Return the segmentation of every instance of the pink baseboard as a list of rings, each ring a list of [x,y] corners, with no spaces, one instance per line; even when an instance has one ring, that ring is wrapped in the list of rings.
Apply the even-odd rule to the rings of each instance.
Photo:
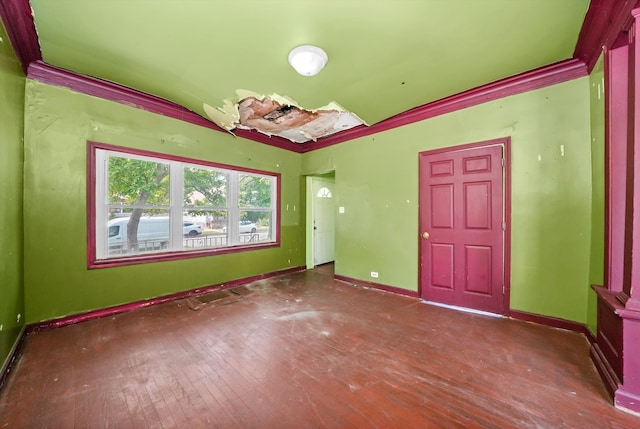
[[[591,344],[595,344],[595,337],[585,325],[580,323],[552,317],[515,310],[510,310],[508,317],[519,320],[532,322],[546,326],[556,328],[572,331],[584,335]],[[381,290],[415,298],[419,298],[418,292],[395,287],[391,286],[335,274],[334,279],[357,285]]]
[[[24,343],[24,339],[26,335],[26,329],[27,328],[23,327],[16,340],[4,363],[0,369],[0,392],[2,388],[13,367],[18,355],[20,352]]]
[[[71,315],[55,319],[38,322],[28,325],[26,330],[27,334],[61,327],[78,323],[85,321],[117,314],[145,307],[195,296],[214,291],[232,288],[238,286],[259,280],[305,270],[304,265],[286,269],[230,281],[219,284],[201,287],[187,291],[183,291],[150,299],[137,301],[115,306]]]
[[[590,352],[590,356],[603,382],[604,386],[612,399],[615,395],[616,391],[621,383],[612,367],[610,365],[600,347],[594,337],[592,342],[589,338],[591,343]]]
[[[514,310],[510,310],[508,316],[509,317],[514,319],[532,322],[551,327],[572,331],[584,335],[589,339],[589,336],[593,337],[586,325],[576,322],[563,319],[520,311]]]
[[[629,412],[640,415],[640,395],[635,394],[635,392],[628,392],[623,385],[615,392],[614,405],[618,408],[624,411]]]
[[[366,281],[335,274],[334,279],[357,285],[381,290],[393,293],[411,297],[418,298],[419,296],[417,292],[396,287],[377,283]]]

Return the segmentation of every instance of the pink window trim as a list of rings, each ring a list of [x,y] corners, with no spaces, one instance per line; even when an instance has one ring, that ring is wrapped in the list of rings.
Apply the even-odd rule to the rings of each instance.
[[[279,247],[281,243],[281,211],[279,206],[281,199],[281,174],[267,171],[246,168],[196,159],[118,146],[110,144],[88,141],[87,146],[87,265],[89,269],[102,268],[193,258]],[[276,211],[275,242],[246,245],[246,244],[213,249],[172,252],[99,260],[96,259],[95,218],[95,212],[96,196],[95,192],[96,182],[95,164],[96,160],[96,149],[109,150],[134,155],[145,156],[205,166],[256,174],[266,175],[276,178],[276,201],[274,205]]]

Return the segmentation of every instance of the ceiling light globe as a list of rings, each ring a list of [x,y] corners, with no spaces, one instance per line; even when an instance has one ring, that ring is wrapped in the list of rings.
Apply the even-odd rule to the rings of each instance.
[[[288,59],[291,66],[300,74],[304,76],[313,76],[320,72],[328,62],[328,55],[320,48],[309,45],[304,45],[294,48],[289,54]]]

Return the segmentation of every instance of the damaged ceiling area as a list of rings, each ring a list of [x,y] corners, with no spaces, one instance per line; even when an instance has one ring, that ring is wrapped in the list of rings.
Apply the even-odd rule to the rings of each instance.
[[[205,103],[203,107],[207,115],[214,123],[230,132],[236,129],[252,129],[270,136],[274,135],[298,143],[312,141],[358,126],[366,124],[354,114],[347,111],[334,102],[326,106],[311,110],[305,109],[289,98],[275,94],[270,96],[264,96],[241,89],[238,93],[238,101],[225,100],[223,107],[213,107]]]
[[[380,124],[411,110],[519,74],[571,60],[590,0],[382,0],[378,1],[274,0],[160,0],[111,1],[97,0],[0,0],[0,10],[6,10],[3,22],[15,24],[15,33],[24,46],[23,65],[42,65],[54,82],[63,73],[107,82],[170,102],[229,132],[259,141],[270,140],[285,146],[312,147],[340,138],[341,131]],[[290,53],[307,44],[326,52],[322,71],[316,74],[296,72]]]

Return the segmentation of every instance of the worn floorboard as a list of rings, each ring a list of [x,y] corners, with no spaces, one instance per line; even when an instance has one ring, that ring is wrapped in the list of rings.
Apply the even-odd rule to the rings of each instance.
[[[415,299],[355,286],[333,280],[330,265],[318,269],[264,280],[235,288],[232,301],[202,299],[196,307],[185,299],[29,335],[0,396],[0,428],[440,428],[640,428],[640,418],[614,409],[589,358],[587,341],[582,335],[523,322],[470,314],[424,304]]]

